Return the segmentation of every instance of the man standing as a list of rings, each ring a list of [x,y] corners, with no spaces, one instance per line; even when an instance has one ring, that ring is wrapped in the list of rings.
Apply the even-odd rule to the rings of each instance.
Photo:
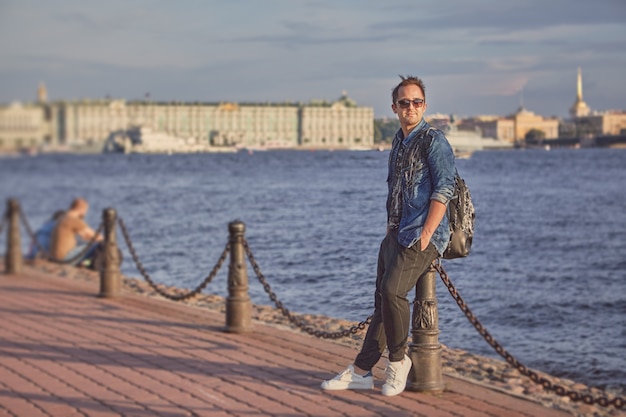
[[[423,117],[427,107],[424,82],[417,77],[407,76],[392,91],[392,110],[398,117],[401,127],[394,139],[389,160],[387,211],[387,233],[380,246],[378,261],[375,298],[375,310],[361,349],[354,362],[334,378],[323,382],[321,386],[324,390],[373,389],[374,385],[371,371],[387,347],[389,358],[382,394],[388,396],[397,395],[404,391],[408,375],[412,365],[406,351],[410,319],[410,308],[407,295],[436,258],[442,255],[450,238],[448,219],[445,215],[448,202],[453,194],[456,170],[453,151],[442,131],[430,128]]]
[[[87,201],[81,198],[75,198],[69,209],[65,214],[57,223],[52,233],[50,241],[50,253],[53,259],[60,260],[69,260],[85,250],[85,245],[78,246],[76,236],[88,243],[90,240],[103,241],[103,236],[98,234],[85,223],[84,218],[88,211],[89,207]],[[77,264],[90,256],[98,245],[92,245],[81,259],[77,260]]]

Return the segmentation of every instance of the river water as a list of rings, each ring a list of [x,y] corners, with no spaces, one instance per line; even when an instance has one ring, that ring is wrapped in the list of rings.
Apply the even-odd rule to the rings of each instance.
[[[65,208],[74,196],[84,196],[92,205],[86,220],[95,227],[100,223],[103,208],[114,207],[126,223],[140,259],[155,282],[191,289],[203,280],[215,264],[228,239],[228,223],[238,218],[246,223],[246,237],[262,271],[285,306],[296,312],[326,315],[360,321],[372,313],[377,251],[385,230],[386,163],[389,152],[367,151],[269,151],[249,153],[177,155],[55,155],[0,159],[0,198],[18,198],[32,226],[38,228],[55,210]],[[510,353],[532,368],[592,385],[626,392],[626,187],[626,150],[613,149],[478,151],[470,159],[457,161],[458,169],[470,186],[478,215],[473,250],[469,258],[443,262],[450,276],[471,309],[490,332]],[[472,327],[439,280],[440,342],[487,356],[497,356]],[[249,267],[251,299],[255,304],[272,304]],[[226,295],[226,264],[204,292]],[[123,274],[140,278],[124,243],[120,241],[124,255]],[[6,248],[6,236],[0,237],[0,246]]]

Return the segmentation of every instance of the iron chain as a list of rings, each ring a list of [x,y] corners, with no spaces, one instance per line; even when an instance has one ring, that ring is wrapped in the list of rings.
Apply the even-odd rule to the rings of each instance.
[[[151,278],[143,266],[138,257],[131,240],[125,225],[122,219],[118,218],[119,225],[130,253],[138,270],[149,285],[159,294],[164,297],[174,301],[180,301],[192,298],[198,295],[213,279],[223,264],[230,250],[230,242],[228,242],[217,263],[207,277],[196,288],[185,294],[177,295],[170,294],[160,288]]]
[[[307,325],[307,323],[290,312],[278,298],[264,276],[249,247],[247,240],[243,239],[243,245],[246,253],[252,267],[256,275],[270,299],[275,305],[290,322],[302,330],[309,334],[319,338],[330,339],[337,339],[351,335],[363,330],[371,321],[372,315],[365,320],[347,329],[335,332],[328,332],[316,329],[314,327]]]
[[[34,242],[38,250],[38,252],[43,254],[47,257],[48,255],[47,251],[44,250],[30,226],[30,225],[23,211],[20,206],[19,211],[20,218],[32,242]]]
[[[497,342],[476,317],[467,305],[451,281],[447,273],[441,264],[436,262],[434,266],[452,296],[461,310],[478,332],[496,352],[523,375],[529,378],[535,383],[540,385],[547,391],[552,391],[561,396],[567,397],[574,402],[583,402],[589,405],[597,404],[604,407],[611,406],[621,410],[624,406],[624,398],[620,397],[616,397],[612,399],[605,397],[594,397],[589,394],[583,394],[579,392],[567,389],[561,385],[555,384],[546,378],[540,376],[520,362]]]

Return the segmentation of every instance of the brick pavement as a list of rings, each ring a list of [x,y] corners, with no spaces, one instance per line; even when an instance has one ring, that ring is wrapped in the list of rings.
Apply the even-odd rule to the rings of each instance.
[[[252,333],[233,334],[222,331],[225,320],[222,314],[164,300],[127,293],[115,300],[97,298],[98,288],[92,283],[53,276],[26,267],[20,276],[0,275],[0,416],[162,416],[167,417],[190,416],[393,416],[464,417],[483,416],[506,417],[566,416],[570,414],[461,380],[443,377],[448,389],[440,396],[408,391],[396,397],[385,397],[379,394],[384,372],[382,366],[375,369],[376,389],[372,391],[355,391],[323,392],[319,387],[320,382],[331,377],[350,363],[356,352],[351,348],[282,327],[255,322]]]

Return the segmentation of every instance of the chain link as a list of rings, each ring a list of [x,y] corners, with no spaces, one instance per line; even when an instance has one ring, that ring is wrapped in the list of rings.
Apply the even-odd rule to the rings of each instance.
[[[256,275],[270,299],[275,305],[290,322],[302,330],[309,334],[319,338],[330,339],[337,339],[351,335],[363,330],[371,321],[372,315],[365,320],[347,329],[335,332],[328,332],[316,329],[306,323],[306,321],[299,318],[289,311],[278,298],[264,276],[249,247],[247,240],[243,239],[243,245],[251,265]]]
[[[610,400],[606,397],[594,397],[589,394],[585,394],[572,390],[568,390],[563,386],[556,384],[545,378],[540,376],[520,362],[498,343],[475,316],[456,289],[442,265],[436,262],[434,266],[452,296],[461,310],[478,332],[496,352],[523,375],[529,378],[535,383],[540,385],[547,391],[552,391],[560,396],[567,397],[574,402],[583,402],[589,405],[597,404],[604,407],[613,406],[618,409],[624,408],[624,398],[620,397],[616,397]]]
[[[22,209],[20,207],[19,212],[20,218],[32,242],[34,243],[38,250],[37,256],[41,256],[49,261],[59,264],[74,264],[82,259],[97,241],[97,237],[101,234],[104,228],[104,224],[102,221],[99,225],[92,238],[85,245],[82,250],[71,258],[66,260],[60,260],[52,257],[42,246],[38,240],[29,223]]]
[[[223,264],[230,250],[230,242],[227,243],[217,263],[214,267],[209,275],[196,288],[185,294],[175,295],[170,294],[160,288],[151,278],[143,266],[138,257],[131,240],[126,227],[122,219],[118,217],[118,221],[127,246],[138,270],[149,285],[159,294],[164,297],[174,301],[180,301],[192,298],[198,295],[213,279]]]
[[[19,211],[20,218],[32,242],[34,242],[38,250],[38,253],[44,254],[46,258],[47,256],[48,258],[48,254],[41,245],[36,236],[31,228],[29,223],[23,211],[20,206]]]

